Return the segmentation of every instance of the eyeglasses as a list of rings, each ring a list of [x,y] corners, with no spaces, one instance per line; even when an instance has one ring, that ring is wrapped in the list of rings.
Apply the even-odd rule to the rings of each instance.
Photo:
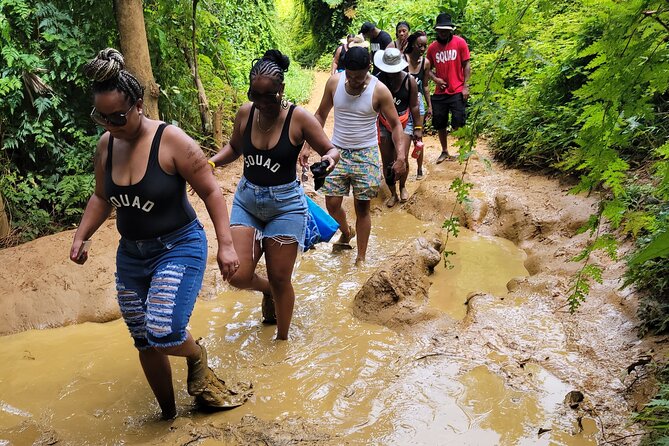
[[[90,114],[91,119],[97,124],[103,126],[110,126],[121,127],[127,125],[127,116],[137,103],[136,102],[124,113],[115,112],[108,115],[99,112],[94,106]]]
[[[281,99],[281,95],[279,92],[269,93],[258,93],[251,89],[250,88],[247,95],[249,100],[255,103],[280,103]]]

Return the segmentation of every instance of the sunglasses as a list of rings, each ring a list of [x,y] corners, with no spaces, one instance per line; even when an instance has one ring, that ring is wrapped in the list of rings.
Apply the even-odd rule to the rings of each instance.
[[[103,126],[110,126],[121,127],[127,125],[127,116],[130,112],[136,105],[135,103],[124,113],[115,112],[107,115],[99,112],[94,106],[90,114],[91,119],[97,124]]]
[[[249,100],[255,103],[280,103],[281,99],[281,96],[279,92],[271,93],[266,93],[262,94],[258,93],[251,89],[250,88],[247,95]]]

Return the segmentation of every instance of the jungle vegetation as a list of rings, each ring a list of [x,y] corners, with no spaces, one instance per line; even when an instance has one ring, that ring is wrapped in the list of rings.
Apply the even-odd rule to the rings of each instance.
[[[432,40],[436,13],[448,10],[458,27],[457,32],[468,41],[472,55],[470,122],[461,132],[461,158],[465,167],[479,137],[487,138],[493,157],[510,166],[575,177],[578,181],[573,193],[598,193],[602,198],[598,211],[583,230],[591,233],[593,242],[575,261],[583,262],[567,302],[574,312],[586,297],[591,284],[602,279],[594,252],[627,259],[629,267],[622,286],[634,286],[640,296],[641,333],[666,333],[669,329],[669,5],[666,0],[435,0],[380,2],[376,0],[286,0],[128,1],[56,0],[50,1],[0,0],[0,191],[11,219],[12,232],[3,241],[4,247],[71,227],[78,221],[92,189],[92,154],[99,131],[88,118],[92,101],[81,68],[98,50],[108,46],[129,48],[143,38],[148,45],[148,58],[156,85],[155,96],[159,118],[176,123],[212,151],[229,134],[236,109],[245,99],[250,61],[274,46],[289,54],[293,62],[287,83],[289,97],[297,102],[308,99],[311,67],[327,68],[340,38],[350,32],[356,33],[363,21],[372,21],[393,35],[395,22],[406,19],[414,30],[424,29]],[[668,385],[638,417],[658,432],[648,440],[668,445],[667,427]],[[132,4],[143,11],[146,32],[120,33],[124,28],[122,9]],[[453,187],[462,204],[466,204],[469,185],[463,182]],[[446,229],[457,227],[447,217]]]

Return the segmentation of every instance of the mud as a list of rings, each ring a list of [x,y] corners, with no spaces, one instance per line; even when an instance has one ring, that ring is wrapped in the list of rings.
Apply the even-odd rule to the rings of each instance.
[[[636,298],[632,292],[619,289],[624,265],[595,254],[593,262],[604,266],[603,284],[595,286],[578,313],[571,315],[565,305],[571,280],[579,265],[570,261],[587,243],[589,235],[576,232],[595,210],[597,197],[568,195],[571,184],[562,180],[477,162],[470,163],[466,179],[474,184],[472,206],[454,212],[478,236],[507,238],[523,250],[526,272],[509,280],[504,291],[472,291],[453,305],[463,312],[450,312],[431,303],[433,290],[455,286],[436,253],[456,243],[440,231],[441,222],[452,213],[454,200],[449,188],[451,180],[462,173],[459,163],[432,164],[440,152],[435,138],[426,138],[425,179],[415,182],[415,165],[409,181],[410,200],[389,211],[384,205],[384,194],[372,203],[373,219],[390,213],[409,213],[425,223],[427,231],[384,246],[389,251],[385,262],[357,271],[364,276],[359,287],[349,290],[348,265],[329,272],[340,276],[338,288],[327,290],[328,294],[352,293],[350,312],[363,321],[388,327],[396,334],[388,340],[406,346],[388,366],[368,392],[375,393],[355,421],[332,409],[306,417],[293,409],[273,408],[271,395],[257,396],[258,407],[268,406],[267,419],[258,415],[200,417],[187,413],[171,424],[156,424],[150,442],[143,438],[135,444],[406,444],[409,438],[413,444],[596,444],[637,445],[640,431],[628,418],[651,395],[654,383],[642,373],[626,373],[629,366],[653,349],[652,341],[636,338]],[[81,268],[69,262],[67,256],[73,232],[66,232],[0,251],[0,334],[7,334],[92,321],[103,322],[119,318],[113,287],[114,255],[118,236],[111,220],[96,233],[89,262]],[[36,444],[52,444],[60,438],[73,438],[57,430],[48,417],[24,421],[18,429],[0,425],[1,439],[29,439]],[[215,258],[210,258],[200,305],[207,305],[228,289],[218,277]],[[242,169],[239,161],[216,175],[230,200]],[[359,383],[344,392],[344,401],[332,404],[344,407],[364,392]],[[208,232],[212,251],[213,229],[200,200],[192,200]],[[298,313],[291,343],[298,343],[305,330],[318,331],[318,326],[301,327]],[[572,390],[583,394],[583,402],[563,401]],[[325,76],[318,76],[314,96],[319,101]],[[337,371],[321,374],[322,385],[326,387]],[[482,158],[487,154],[484,140],[476,147]],[[394,406],[392,417],[376,406]],[[266,332],[260,343],[273,348]],[[124,391],[115,384],[111,387],[124,399]],[[269,365],[293,360],[290,355]],[[145,388],[140,376],[134,388]],[[262,369],[249,369],[244,378]]]

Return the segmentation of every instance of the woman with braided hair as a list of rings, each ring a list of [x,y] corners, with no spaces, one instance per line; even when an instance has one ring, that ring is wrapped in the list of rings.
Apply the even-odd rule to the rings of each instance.
[[[106,130],[98,142],[94,163],[95,189],[87,205],[71,246],[70,260],[81,265],[88,259],[86,243],[115,208],[120,239],[116,262],[116,279],[117,297],[122,315],[139,352],[140,363],[166,420],[177,416],[169,356],[187,357],[188,370],[187,390],[201,404],[212,407],[227,408],[242,405],[248,396],[230,391],[208,366],[206,349],[185,330],[201,286],[207,257],[207,243],[204,230],[187,198],[186,181],[203,200],[215,227],[218,243],[217,260],[223,278],[228,281],[236,272],[239,262],[231,237],[226,203],[200,147],[179,128],[146,117],[143,113],[143,88],[135,77],[124,69],[124,58],[116,49],[106,48],[85,66],[85,73],[92,81],[94,107],[90,118]]]
[[[296,162],[305,140],[322,156],[321,161],[328,162],[327,173],[331,172],[339,159],[339,153],[327,137],[313,114],[288,102],[284,95],[284,72],[289,68],[289,58],[277,50],[267,50],[261,59],[254,60],[250,71],[248,97],[251,102],[243,105],[237,113],[230,141],[210,160],[217,166],[229,164],[240,156],[244,157],[244,170],[233,200],[230,222],[234,246],[240,260],[240,268],[230,281],[235,287],[263,292],[263,314],[265,323],[277,323],[277,339],[287,339],[294,306],[295,294],[290,280],[299,248],[303,250],[307,221],[307,204],[302,187],[296,180]],[[264,252],[268,278],[262,277],[255,273],[256,266]]]

